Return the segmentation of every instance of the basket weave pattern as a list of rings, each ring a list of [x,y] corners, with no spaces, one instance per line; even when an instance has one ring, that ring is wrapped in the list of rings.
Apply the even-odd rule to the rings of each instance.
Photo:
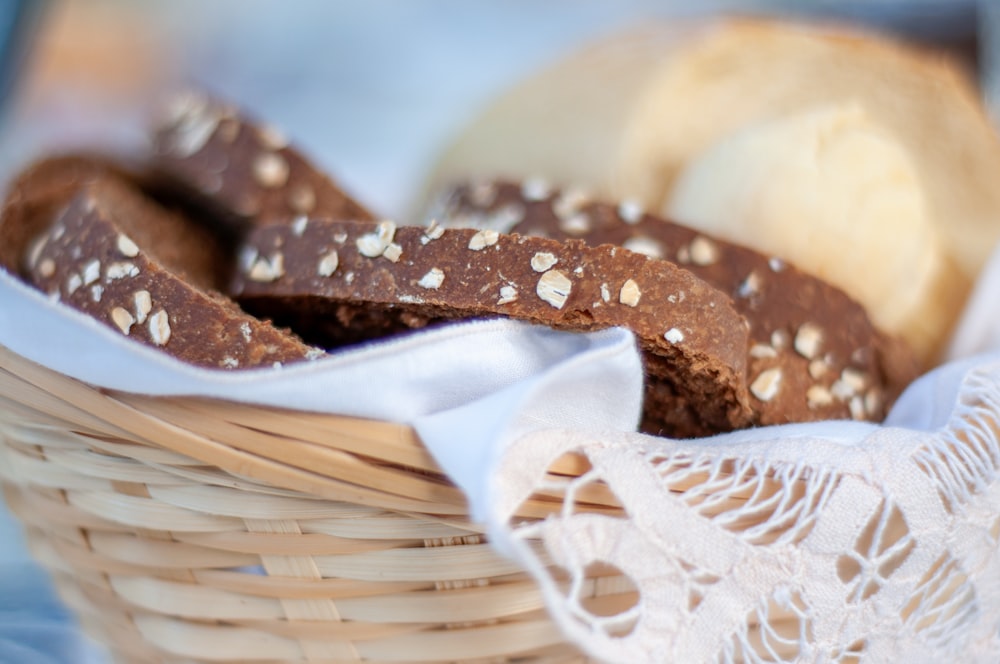
[[[389,423],[278,410],[202,399],[168,399],[106,392],[49,371],[0,348],[0,476],[6,501],[24,526],[33,555],[50,571],[60,594],[89,633],[108,646],[117,660],[133,662],[277,662],[582,661],[578,652],[564,640],[544,611],[542,595],[527,574],[492,551],[475,524],[468,522],[463,495],[442,474],[409,427]],[[524,503],[522,517],[541,517],[555,505],[541,497]]]

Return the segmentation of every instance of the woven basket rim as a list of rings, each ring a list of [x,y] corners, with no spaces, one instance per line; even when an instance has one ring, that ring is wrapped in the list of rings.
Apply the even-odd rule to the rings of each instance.
[[[122,392],[93,386],[40,365],[0,346],[0,388],[8,414],[29,427],[52,427],[88,437],[94,446],[112,451],[118,439],[145,441],[149,456],[179,455],[259,483],[321,498],[369,506],[396,512],[459,521],[468,516],[465,496],[443,472],[412,427],[402,423],[265,406],[198,396],[154,396]],[[560,498],[542,493],[521,505],[517,517],[541,518],[557,510]],[[590,467],[584,457],[572,453],[553,462],[549,474],[578,476]],[[581,501],[596,511],[620,511],[615,497],[595,486]]]

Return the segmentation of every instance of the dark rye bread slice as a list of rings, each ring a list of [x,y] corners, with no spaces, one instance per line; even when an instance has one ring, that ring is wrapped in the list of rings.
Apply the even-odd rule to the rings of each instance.
[[[681,268],[615,246],[590,247],[579,241],[564,242],[484,231],[395,226],[389,221],[376,225],[304,219],[295,225],[261,227],[250,232],[232,294],[249,310],[293,326],[306,339],[333,346],[458,318],[505,316],[565,330],[584,331],[624,325],[635,333],[643,354],[650,396],[645,405],[645,429],[677,436],[694,436],[746,426],[751,420],[745,366],[747,341],[745,320],[732,307],[727,296]]]
[[[287,223],[302,215],[373,222],[373,215],[349,196],[328,176],[288,142],[279,130],[260,122],[230,105],[205,95],[192,92],[177,96],[169,106],[166,119],[154,132],[153,166],[156,173],[165,178],[168,187],[194,199],[239,230],[248,225],[277,224]]]
[[[483,228],[558,239],[578,238],[592,245],[613,244],[677,263],[732,297],[733,306],[750,321],[749,346],[746,350],[755,425],[846,418],[881,421],[894,399],[920,373],[916,359],[902,340],[887,337],[874,327],[861,305],[840,290],[784,262],[648,214],[630,202],[613,205],[593,200],[582,190],[555,191],[538,179],[519,183],[496,181],[461,185],[444,194],[431,215],[443,226]]]
[[[181,360],[198,366],[229,369],[259,367],[314,358],[323,354],[292,335],[246,314],[232,300],[218,292],[218,262],[224,253],[204,227],[158,206],[122,179],[104,174],[86,178],[61,210],[50,216],[52,206],[39,206],[46,217],[31,220],[31,225],[44,229],[24,247],[23,274],[27,281],[52,297],[91,316],[132,339],[164,351]],[[11,224],[26,217],[4,217],[0,232],[17,234]]]
[[[104,156],[84,154],[66,154],[46,158],[30,164],[19,173],[6,190],[0,223],[0,264],[10,272],[23,277],[26,273],[24,262],[30,242],[48,228],[57,214],[61,212],[84,184],[102,176],[129,177],[122,165]]]

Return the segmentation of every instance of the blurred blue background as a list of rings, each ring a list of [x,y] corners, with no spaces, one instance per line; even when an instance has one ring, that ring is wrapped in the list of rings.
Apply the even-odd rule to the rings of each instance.
[[[455,130],[506,85],[585,40],[646,17],[740,12],[809,13],[855,19],[948,47],[975,67],[988,98],[996,97],[993,28],[1000,3],[959,0],[905,0],[745,2],[705,2],[622,0],[343,0],[213,0],[48,0],[0,0],[0,183],[27,161],[51,150],[85,145],[127,152],[142,149],[152,101],[182,83],[202,84],[282,127],[358,197],[381,214],[400,218],[417,192],[423,170]],[[71,621],[54,598],[44,576],[31,562],[17,527],[0,502],[0,664],[101,662],[100,650],[74,634]]]

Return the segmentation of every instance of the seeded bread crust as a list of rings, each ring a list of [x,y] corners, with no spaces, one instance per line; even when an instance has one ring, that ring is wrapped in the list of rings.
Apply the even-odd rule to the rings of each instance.
[[[372,214],[349,196],[297,149],[289,144],[287,138],[276,128],[261,123],[228,104],[196,93],[176,97],[167,112],[168,117],[154,132],[154,170],[173,188],[207,206],[237,231],[252,225],[287,223],[302,215],[361,221],[374,221]]]
[[[732,297],[733,305],[750,323],[746,362],[754,425],[847,418],[881,421],[893,401],[919,371],[917,361],[903,342],[882,334],[872,324],[861,305],[836,288],[778,260],[645,213],[638,205],[627,201],[615,206],[593,200],[583,190],[554,190],[538,179],[521,183],[490,181],[459,186],[446,193],[431,214],[444,226],[482,228],[564,240],[574,238],[592,245],[613,244],[676,263]]]
[[[89,315],[134,340],[162,350],[185,362],[206,367],[233,369],[272,365],[317,357],[322,354],[288,333],[244,313],[233,301],[214,290],[218,277],[214,262],[223,255],[204,228],[179,215],[165,211],[121,179],[105,175],[85,179],[80,188],[27,246],[22,264],[26,280],[50,296]],[[34,225],[43,226],[44,219],[34,221]]]
[[[292,226],[265,226],[250,232],[233,293],[248,310],[286,321],[289,314],[302,335],[327,346],[459,318],[503,316],[578,332],[623,325],[635,332],[644,357],[648,385],[663,402],[647,411],[649,429],[677,436],[694,436],[744,426],[750,422],[745,366],[746,321],[732,307],[727,296],[679,267],[614,246],[590,247],[579,241],[564,242],[484,231],[396,226],[384,221],[375,226],[325,220],[304,220]]]

